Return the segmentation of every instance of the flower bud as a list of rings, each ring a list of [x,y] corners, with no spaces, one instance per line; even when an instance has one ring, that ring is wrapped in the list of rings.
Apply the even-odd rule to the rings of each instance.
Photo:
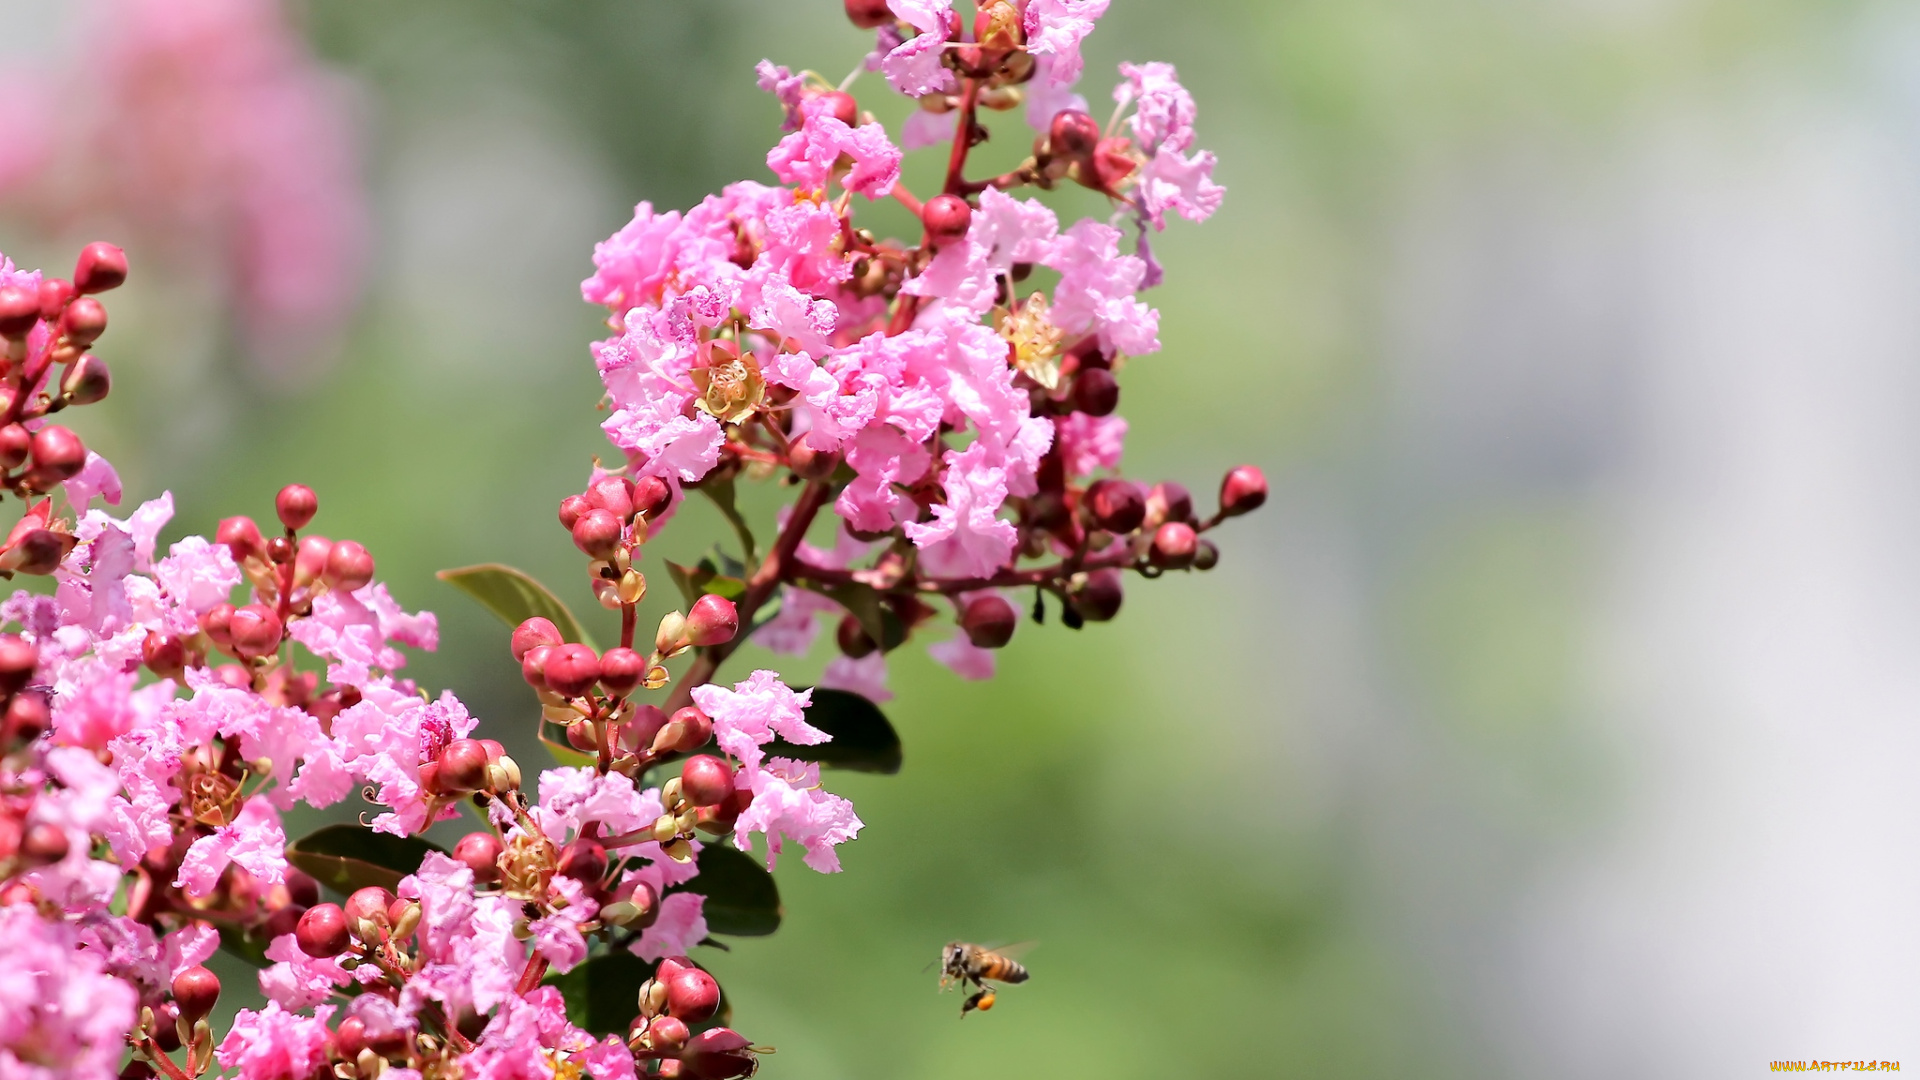
[[[1258,508],[1266,501],[1268,491],[1267,482],[1261,470],[1252,465],[1241,465],[1230,470],[1223,479],[1220,491],[1220,509],[1223,516],[1230,517],[1242,515]]]
[[[895,20],[886,0],[845,0],[845,12],[850,21],[857,27],[863,29],[873,29],[890,24]]]
[[[26,829],[19,847],[19,854],[22,860],[31,865],[49,865],[64,860],[70,851],[70,842],[65,830],[49,822],[39,822]]]
[[[686,1071],[682,1075],[692,1080],[729,1080],[750,1075],[758,1065],[746,1039],[730,1029],[718,1027],[703,1031],[689,1039],[680,1059]]]
[[[522,778],[516,762],[510,756],[502,755],[488,764],[488,790],[496,794],[512,790],[517,790],[520,786]]]
[[[399,898],[389,907],[388,916],[392,927],[391,938],[397,942],[403,942],[411,938],[418,927],[423,915],[422,905],[415,900]]]
[[[462,792],[478,790],[484,786],[489,756],[485,747],[478,740],[460,738],[449,743],[439,756],[440,771],[439,780],[442,790]]]
[[[1201,537],[1197,544],[1195,555],[1192,565],[1195,570],[1208,571],[1217,566],[1219,559],[1218,547],[1210,540]]]
[[[695,755],[684,763],[680,779],[683,792],[687,800],[697,807],[710,807],[718,805],[732,796],[734,789],[733,769],[719,758],[709,755]]]
[[[695,706],[686,706],[675,712],[653,740],[652,751],[657,754],[671,752],[691,752],[705,745],[712,736],[712,720]]]
[[[23,425],[15,423],[0,427],[0,465],[7,469],[17,468],[28,459],[32,436]]]
[[[543,644],[534,646],[526,652],[522,658],[522,675],[524,680],[537,691],[545,692],[551,690],[545,677],[544,668],[548,659],[557,647]]]
[[[667,1011],[670,1016],[696,1023],[712,1017],[718,1008],[720,992],[717,982],[706,971],[696,968],[687,968],[675,973],[667,979],[668,992]]]
[[[181,972],[173,978],[171,987],[174,1000],[179,1010],[181,1019],[190,1025],[208,1015],[216,1003],[221,989],[219,979],[205,967],[196,965]]]
[[[601,671],[599,658],[589,646],[575,643],[553,647],[545,659],[544,674],[547,685],[555,693],[563,697],[576,697],[588,692],[600,678]]]
[[[858,103],[851,94],[836,89],[819,95],[819,99],[827,114],[851,127],[858,126]]]
[[[534,616],[523,621],[514,631],[510,640],[511,654],[516,661],[523,661],[529,651],[537,646],[557,646],[564,643],[564,639],[556,625],[544,617]]]
[[[575,749],[588,754],[598,753],[598,738],[594,723],[582,717],[566,725],[565,733],[568,744]]]
[[[325,572],[333,545],[326,537],[315,534],[309,534],[300,538],[294,558],[295,570],[294,578],[296,585],[309,584],[319,579]]]
[[[594,481],[589,487],[585,497],[591,508],[605,509],[623,522],[630,521],[636,509],[633,501],[634,483],[623,476],[609,475]]]
[[[380,938],[380,931],[388,925],[388,910],[394,899],[394,895],[383,887],[369,886],[358,890],[350,895],[343,909],[344,916],[352,935],[367,944],[377,944]]]
[[[258,527],[250,517],[238,516],[221,520],[216,532],[216,542],[227,547],[236,563],[243,562],[249,557],[264,558],[266,554],[266,544]]]
[[[15,634],[0,635],[0,695],[12,695],[27,685],[34,673],[38,660],[38,648]]]
[[[950,194],[941,194],[928,199],[923,206],[921,217],[930,243],[936,248],[962,239],[967,235],[973,210],[964,198]]]
[[[476,882],[485,884],[499,879],[498,861],[504,849],[500,840],[490,832],[474,832],[462,837],[454,848],[453,857],[468,867],[473,873]]]
[[[1193,507],[1190,493],[1182,484],[1172,481],[1165,481],[1153,486],[1147,497],[1147,524],[1156,525],[1165,522],[1180,522],[1192,524],[1193,519]]]
[[[26,741],[36,739],[50,727],[50,708],[46,694],[42,692],[29,690],[16,693],[7,705],[4,717],[5,729],[13,734],[14,738]]]
[[[685,1021],[673,1015],[656,1016],[648,1025],[645,1032],[645,1044],[647,1049],[657,1053],[670,1054],[682,1048],[690,1036],[690,1029]]]
[[[1155,531],[1149,552],[1149,558],[1152,565],[1166,569],[1184,569],[1193,563],[1199,540],[1192,526],[1182,522],[1166,522]]]
[[[243,658],[254,658],[268,655],[278,649],[281,643],[283,628],[281,621],[274,609],[261,604],[250,604],[234,611],[228,622],[228,633],[233,651]]]
[[[38,293],[18,286],[8,286],[0,289],[0,337],[15,341],[24,339],[41,320],[41,305]]]
[[[58,425],[47,425],[32,434],[30,453],[36,473],[43,473],[57,481],[62,481],[78,474],[85,465],[87,451],[81,439],[69,429]]]
[[[297,553],[294,545],[283,536],[274,536],[267,541],[266,549],[268,560],[277,566],[284,565],[294,560]]]
[[[297,531],[309,524],[317,512],[317,495],[305,485],[291,484],[283,488],[276,497],[275,503],[277,516],[287,529]]]
[[[1137,165],[1130,152],[1130,140],[1123,137],[1110,137],[1099,140],[1093,153],[1090,179],[1098,190],[1111,192],[1136,170]]]
[[[41,319],[49,322],[57,320],[67,305],[76,295],[73,284],[65,279],[46,278],[41,281],[39,289],[40,311]]]
[[[852,659],[861,659],[873,653],[879,647],[867,633],[857,618],[850,614],[844,616],[836,628],[836,643],[843,654]]]
[[[645,674],[646,658],[631,649],[616,647],[607,651],[600,661],[600,682],[609,693],[619,697],[629,693],[639,685]]]
[[[647,585],[644,575],[637,569],[630,568],[623,573],[615,584],[615,595],[622,607],[639,604],[645,598]]]
[[[1069,590],[1069,598],[1075,610],[1087,621],[1101,622],[1111,620],[1119,612],[1123,598],[1123,589],[1120,571],[1113,569],[1103,569],[1089,572],[1083,580]]]
[[[297,945],[306,954],[317,959],[331,958],[345,951],[350,943],[347,921],[343,910],[338,904],[326,903],[310,907],[301,917],[294,931]]]
[[[657,977],[642,982],[638,994],[638,1009],[644,1015],[650,1017],[658,1016],[665,1011],[668,990],[664,979]]]
[[[1119,535],[1130,533],[1139,528],[1145,517],[1146,509],[1145,500],[1136,484],[1125,480],[1109,479],[1096,482],[1089,488],[1081,505],[1087,519],[1094,527]]]
[[[573,541],[578,549],[593,559],[611,559],[618,547],[622,535],[623,527],[620,519],[606,509],[592,508],[576,520],[571,529]]]
[[[724,597],[710,593],[701,596],[693,605],[687,616],[686,629],[689,641],[696,646],[713,646],[733,640],[738,631],[738,616],[735,604]]]
[[[347,540],[332,543],[321,578],[331,589],[343,592],[353,592],[368,585],[373,580],[375,569],[374,559],[364,546],[357,542]]]
[[[1100,125],[1087,112],[1075,110],[1063,110],[1055,114],[1051,122],[1049,134],[1049,150],[1053,155],[1077,159],[1085,157],[1093,151],[1100,138]]]
[[[354,1062],[361,1053],[368,1050],[368,1043],[364,1021],[357,1016],[350,1015],[340,1021],[333,1038],[334,1046],[340,1056],[348,1062]]]
[[[60,330],[69,343],[81,348],[90,345],[104,334],[108,324],[108,317],[104,305],[90,297],[82,297],[70,303],[61,317]]]
[[[961,618],[961,625],[969,640],[976,648],[997,649],[1005,646],[1010,640],[1018,623],[1019,615],[1010,602],[997,595],[988,594],[974,598],[966,605]]]
[[[113,289],[125,282],[128,272],[128,265],[124,251],[116,245],[104,242],[93,242],[83,248],[78,258],[73,277],[74,288],[81,294],[99,293]]]
[[[582,838],[570,842],[561,848],[556,865],[556,873],[590,886],[597,885],[605,874],[608,866],[608,859],[604,846],[595,840]]]
[[[656,634],[655,650],[664,655],[671,656],[688,646],[685,617],[676,610],[663,615]]]
[[[841,457],[837,452],[813,450],[803,438],[791,443],[788,455],[788,463],[794,474],[806,480],[822,480],[832,476],[841,463]]]
[[[671,490],[659,477],[647,476],[635,480],[632,496],[633,505],[637,514],[643,515],[650,521],[655,520],[670,504],[672,496]]]
[[[1072,389],[1073,406],[1075,410],[1097,418],[1112,414],[1117,408],[1120,392],[1117,381],[1110,370],[1098,368],[1089,368],[1079,372],[1075,377]]]
[[[660,729],[664,727],[668,721],[666,714],[656,706],[649,704],[642,704],[637,706],[620,731],[620,745],[627,750],[636,752],[649,748]]]
[[[595,507],[584,495],[571,495],[561,500],[558,510],[558,519],[564,528],[571,530],[582,515]]]

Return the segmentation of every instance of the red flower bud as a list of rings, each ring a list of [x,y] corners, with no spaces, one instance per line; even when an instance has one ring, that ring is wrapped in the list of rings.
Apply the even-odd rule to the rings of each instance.
[[[721,759],[710,755],[697,755],[684,762],[681,776],[682,790],[689,802],[698,807],[715,807],[731,797],[734,791],[733,769]]]
[[[894,22],[894,17],[886,0],[845,0],[846,15],[855,26],[864,29],[874,29]]]
[[[591,507],[605,509],[623,522],[630,521],[635,509],[633,501],[634,483],[623,476],[609,475],[595,481],[590,485],[585,497]]]
[[[712,720],[695,706],[686,706],[675,712],[653,741],[652,748],[655,753],[676,752],[691,752],[705,745],[712,736]]]
[[[326,903],[312,906],[301,916],[294,932],[297,944],[304,953],[318,959],[335,957],[345,951],[350,943],[347,919],[340,905]]]
[[[738,631],[738,616],[736,607],[732,601],[718,595],[709,593],[701,596],[692,606],[686,618],[686,634],[694,646],[713,646],[732,640]]]
[[[599,508],[594,508],[581,515],[572,526],[572,538],[577,548],[591,558],[603,560],[612,558],[621,540],[623,528],[621,520],[609,511]]]
[[[610,648],[600,659],[600,682],[609,693],[618,696],[624,696],[639,686],[644,677],[647,664],[646,658],[634,650],[622,647]]]
[[[649,704],[642,704],[635,709],[632,719],[622,727],[619,738],[621,746],[629,750],[638,751],[650,748],[657,734],[669,722],[666,714],[656,706]]]
[[[921,217],[931,245],[938,247],[960,240],[966,236],[970,225],[972,209],[965,199],[951,194],[941,194],[928,199],[923,206]]]
[[[1097,528],[1120,535],[1130,533],[1141,526],[1146,514],[1146,504],[1138,486],[1129,481],[1110,479],[1096,482],[1089,488],[1081,505],[1090,524]]]
[[[1073,405],[1076,410],[1091,416],[1104,417],[1114,412],[1118,404],[1120,393],[1117,381],[1109,369],[1090,368],[1081,371],[1075,376],[1072,391]]]
[[[873,641],[857,618],[850,614],[844,616],[836,628],[835,636],[837,645],[843,654],[852,659],[861,659],[873,653],[879,646]]]
[[[1019,615],[1010,602],[997,595],[984,595],[973,599],[966,606],[961,618],[961,625],[970,642],[978,648],[997,649],[1005,646],[1010,640],[1018,623]]]
[[[1212,541],[1202,538],[1198,542],[1193,563],[1194,568],[1201,571],[1207,571],[1212,569],[1218,564],[1219,558],[1218,548]]]
[[[442,790],[462,792],[481,790],[485,785],[489,756],[485,746],[473,739],[459,739],[449,743],[439,756],[439,779]]]
[[[1155,531],[1149,552],[1150,563],[1164,569],[1182,569],[1191,565],[1198,545],[1198,538],[1192,526],[1182,522],[1166,522]]]
[[[62,334],[74,345],[84,347],[91,344],[102,336],[109,322],[106,310],[100,302],[90,297],[82,297],[71,302],[66,308],[61,318],[60,327]]]
[[[807,480],[821,480],[832,476],[841,463],[841,456],[835,452],[814,450],[802,439],[792,442],[788,455],[789,466],[796,475]]]
[[[30,451],[36,473],[44,473],[58,481],[67,479],[79,473],[85,465],[87,451],[81,439],[69,429],[58,425],[48,425],[33,433]]]
[[[265,656],[280,648],[284,626],[274,609],[261,604],[250,604],[233,612],[228,624],[228,633],[233,651],[244,659]]]
[[[294,545],[283,536],[275,536],[267,540],[266,550],[268,559],[277,566],[286,564],[295,558],[296,552]]]
[[[44,692],[30,690],[16,693],[6,707],[4,727],[16,740],[29,741],[37,738],[50,727],[50,709],[47,697]]]
[[[7,469],[13,469],[24,463],[29,455],[32,436],[23,425],[16,423],[0,428],[0,465]]]
[[[571,530],[580,517],[595,507],[584,495],[571,495],[561,500],[558,511],[558,519],[564,528]]]
[[[364,546],[357,542],[348,540],[336,542],[331,546],[321,578],[335,591],[352,592],[364,587],[372,581],[375,571],[374,559]]]
[[[473,872],[476,882],[490,883],[499,879],[498,860],[504,849],[500,840],[490,832],[474,832],[463,837],[454,848],[453,857],[464,864]]]
[[[236,562],[241,562],[250,557],[264,558],[266,545],[258,526],[249,516],[235,516],[221,521],[216,532],[216,542],[226,546]]]
[[[1229,517],[1242,515],[1260,507],[1266,500],[1268,491],[1267,482],[1261,470],[1252,465],[1241,465],[1230,470],[1223,479],[1220,492],[1220,508],[1223,515]]]
[[[545,657],[544,674],[548,686],[554,693],[571,698],[587,693],[600,678],[601,671],[599,657],[590,647],[582,644],[564,644],[556,647]]]
[[[686,968],[675,973],[666,979],[668,990],[667,1014],[685,1021],[696,1023],[712,1017],[718,1009],[720,993],[718,985],[711,975],[699,968]]]
[[[334,544],[328,538],[315,534],[309,534],[300,538],[295,554],[295,584],[306,584],[318,580],[324,573]]]
[[[105,361],[93,354],[87,353],[79,357],[67,370],[60,382],[61,393],[69,405],[89,405],[105,399],[111,391],[111,373]]]
[[[857,126],[858,118],[858,105],[852,95],[838,90],[832,90],[820,95],[828,115],[850,126]]]
[[[1083,583],[1069,591],[1069,598],[1077,612],[1087,621],[1099,622],[1111,620],[1122,607],[1123,589],[1120,571],[1113,569],[1103,569],[1090,572]]]
[[[31,679],[37,665],[38,657],[37,647],[16,635],[0,635],[0,695],[10,695],[22,689]]]
[[[1136,169],[1136,164],[1130,153],[1130,140],[1120,137],[1108,137],[1100,140],[1093,151],[1091,178],[1099,190],[1111,192]]]
[[[23,340],[41,319],[41,306],[39,294],[35,291],[15,286],[0,287],[0,336],[10,340]]]
[[[76,293],[73,284],[65,279],[49,278],[42,280],[39,289],[40,315],[43,320],[51,322],[57,320]]]
[[[648,1049],[657,1053],[670,1053],[678,1051],[685,1043],[690,1036],[690,1031],[686,1022],[672,1015],[664,1015],[652,1018],[646,1029],[646,1044]]]
[[[74,286],[78,292],[84,294],[108,291],[124,283],[128,273],[128,264],[124,251],[116,245],[103,242],[93,242],[83,248],[77,261],[73,277]]]
[[[299,905],[303,911],[319,903],[320,896],[318,883],[310,876],[295,868],[289,867],[285,872],[282,885],[288,902]]]
[[[1076,159],[1084,157],[1093,151],[1101,136],[1101,130],[1097,121],[1086,112],[1075,110],[1064,110],[1055,114],[1050,126],[1049,137],[1049,150],[1053,155]]]
[[[1167,481],[1154,485],[1147,497],[1148,523],[1175,522],[1192,523],[1194,514],[1191,495],[1183,485],[1173,481]]]
[[[544,617],[534,616],[525,620],[514,630],[510,640],[511,654],[516,661],[523,661],[529,650],[540,645],[557,646],[564,643],[564,639],[556,625]]]
[[[181,972],[173,978],[171,989],[182,1019],[190,1025],[208,1015],[216,1002],[221,989],[219,979],[209,970],[202,966],[194,966]]]
[[[56,825],[41,821],[26,829],[19,847],[19,854],[24,861],[33,865],[49,865],[64,860],[70,851],[70,842],[65,831]]]
[[[673,494],[666,484],[657,477],[648,476],[635,480],[632,498],[636,513],[643,515],[651,522],[668,507]]]
[[[545,665],[554,650],[559,647],[542,644],[533,646],[522,657],[522,678],[537,691],[548,691],[549,687],[544,673]]]
[[[292,484],[286,486],[277,494],[275,503],[277,516],[286,528],[297,531],[309,524],[317,512],[317,496],[313,490],[303,485]]]
[[[372,931],[384,927],[387,922],[387,912],[394,899],[394,895],[383,887],[369,886],[358,890],[349,896],[343,910],[350,931],[363,942],[374,943],[377,937]]]
[[[748,1040],[728,1028],[710,1028],[690,1038],[680,1057],[685,1070],[682,1076],[695,1080],[729,1080],[751,1074],[757,1066],[756,1058],[748,1051]]]
[[[581,838],[570,842],[561,848],[556,865],[556,873],[591,886],[597,885],[605,874],[608,866],[608,859],[605,848],[596,840]]]
[[[360,1052],[369,1048],[364,1022],[358,1016],[348,1016],[339,1023],[333,1039],[335,1049],[344,1060],[350,1062],[356,1060]]]

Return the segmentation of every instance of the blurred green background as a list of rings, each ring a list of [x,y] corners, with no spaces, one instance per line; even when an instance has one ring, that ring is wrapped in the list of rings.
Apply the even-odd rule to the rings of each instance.
[[[1568,1075],[1749,1075],[1774,1056],[1887,1057],[1912,1034],[1913,981],[1812,1000],[1717,964],[1797,939],[1792,963],[1839,955],[1812,931],[1824,908],[1744,910],[1736,898],[1772,855],[1724,872],[1731,886],[1661,892],[1674,865],[1608,861],[1685,831],[1673,864],[1718,851],[1753,802],[1663,801],[1661,777],[1724,756],[1668,752],[1665,701],[1632,647],[1663,610],[1631,599],[1666,592],[1633,551],[1686,549],[1688,518],[1664,532],[1635,508],[1713,497],[1724,476],[1661,494],[1691,452],[1657,438],[1665,401],[1710,432],[1721,392],[1760,375],[1721,367],[1662,397],[1662,378],[1720,340],[1673,330],[1713,299],[1688,289],[1766,258],[1816,266],[1823,254],[1741,245],[1742,222],[1813,208],[1755,178],[1815,161],[1842,173],[1890,169],[1874,208],[1909,201],[1914,22],[1899,5],[1788,0],[1117,0],[1085,48],[1096,115],[1120,59],[1173,61],[1200,104],[1199,145],[1217,152],[1229,199],[1214,220],[1158,237],[1162,352],[1125,368],[1128,476],[1186,480],[1205,506],[1223,469],[1249,460],[1275,483],[1267,509],[1223,528],[1218,570],[1131,584],[1121,619],[1077,632],[1023,624],[991,683],[962,683],[911,646],[894,655],[889,712],[907,748],[899,777],[831,776],[867,824],[834,877],[782,864],[783,930],[701,959],[724,979],[742,1032],[779,1050],[762,1075],[791,1078]],[[74,424],[121,468],[133,499],[172,489],[181,507],[169,538],[238,512],[269,516],[272,491],[296,479],[320,492],[319,531],[366,542],[400,601],[440,613],[443,646],[406,673],[457,692],[530,765],[531,700],[506,656],[506,629],[431,576],[440,568],[496,559],[525,567],[589,608],[578,558],[550,512],[604,449],[587,346],[603,329],[577,293],[593,243],[625,223],[636,200],[681,209],[736,178],[763,179],[779,113],[751,76],[760,57],[838,78],[870,47],[831,1],[311,0],[293,11],[318,54],[357,85],[377,245],[360,311],[333,364],[292,389],[257,378],[197,297],[139,251],[102,351],[115,363],[116,395]],[[922,966],[951,940],[1036,941],[1030,982],[963,1024]],[[1866,941],[1911,952],[1912,847],[1860,842],[1889,867]],[[22,264],[61,267],[91,225],[14,217],[0,241]],[[56,50],[72,36],[55,8],[18,2],[13,56]],[[716,515],[691,505],[650,553],[685,559],[725,533]],[[1821,136],[1856,120],[1892,149],[1836,158]],[[1030,136],[1017,114],[999,118],[985,160],[1017,160]],[[731,674],[766,664],[811,680],[832,645],[795,664],[746,648]],[[1743,460],[1765,476],[1773,414],[1760,414]],[[869,74],[854,89],[891,124],[905,112]],[[1885,755],[1878,719],[1834,768]],[[1913,222],[1901,215],[1845,233],[1897,232],[1907,274]],[[942,152],[909,155],[909,184],[929,190]],[[1859,205],[1857,190],[1809,180],[1814,202]],[[1731,920],[1749,947],[1692,948]],[[1738,658],[1686,684],[1711,688],[1750,669]],[[1061,214],[1102,212],[1090,198],[1051,196]],[[764,529],[778,492],[746,499]],[[1690,1017],[1691,994],[1732,995]],[[1691,963],[1723,977],[1664,975]]]

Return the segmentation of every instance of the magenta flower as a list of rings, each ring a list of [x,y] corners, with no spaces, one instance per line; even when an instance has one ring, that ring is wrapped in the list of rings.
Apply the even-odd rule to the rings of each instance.
[[[835,846],[855,837],[863,826],[847,799],[819,790],[819,765],[775,757],[753,775],[754,801],[736,822],[735,841],[742,850],[750,850],[750,833],[765,833],[768,846],[768,864],[771,869],[782,849],[783,838],[800,844],[806,851],[803,862],[820,873],[839,872],[841,868]]]
[[[313,958],[299,948],[292,933],[277,936],[269,945],[264,955],[274,963],[260,972],[258,978],[261,994],[290,1012],[304,1012],[330,999],[335,989],[349,984],[353,979],[336,958]]]
[[[841,182],[844,189],[873,199],[887,195],[899,178],[901,151],[892,144],[879,124],[869,124],[854,128],[836,118],[816,111],[806,118],[801,129],[786,136],[767,156],[768,167],[783,181],[805,191],[823,191],[843,156],[851,162],[851,169]]]
[[[713,721],[715,739],[723,750],[740,760],[750,774],[759,767],[763,755],[759,747],[774,740],[776,735],[798,745],[813,745],[828,741],[829,736],[806,722],[803,710],[811,702],[811,691],[796,692],[786,686],[775,672],[760,669],[730,689],[710,684],[693,689],[692,699]]]
[[[263,1011],[244,1009],[238,1013],[228,1034],[215,1051],[221,1067],[237,1071],[238,1080],[306,1080],[326,1064],[330,1033],[327,1023],[335,1010],[333,1005],[319,1005],[310,1018],[288,1011],[276,1002],[270,1002]]]
[[[199,837],[188,849],[173,884],[195,897],[203,897],[212,893],[222,873],[231,862],[250,873],[262,886],[277,884],[283,880],[287,867],[284,852],[287,842],[276,811],[262,799],[249,799],[234,822],[217,827],[211,835]]]
[[[43,920],[29,903],[0,906],[0,939],[6,942],[6,963],[0,966],[0,1076],[50,1080],[59,1077],[106,1080],[117,1073],[126,1034],[134,1026],[139,1000],[132,986],[105,972],[103,958],[95,950],[82,948],[82,938],[72,925]]]

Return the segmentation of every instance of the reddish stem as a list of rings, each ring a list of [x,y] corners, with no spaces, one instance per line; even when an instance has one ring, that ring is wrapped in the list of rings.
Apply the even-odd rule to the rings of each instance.
[[[896,182],[891,192],[893,198],[902,204],[916,219],[922,215],[923,203],[902,183]]]
[[[964,82],[963,96],[944,189],[947,194],[964,195],[964,169],[976,125],[977,101],[980,87],[977,79],[967,78]]]
[[[143,1038],[135,1042],[145,1052],[152,1063],[173,1080],[191,1080],[166,1054],[161,1051],[151,1038]]]
[[[523,997],[539,986],[547,971],[548,963],[544,955],[536,951],[530,957],[516,988],[516,994]]]
[[[637,604],[624,604],[622,608],[622,618],[620,644],[622,648],[632,649],[637,619]]]

